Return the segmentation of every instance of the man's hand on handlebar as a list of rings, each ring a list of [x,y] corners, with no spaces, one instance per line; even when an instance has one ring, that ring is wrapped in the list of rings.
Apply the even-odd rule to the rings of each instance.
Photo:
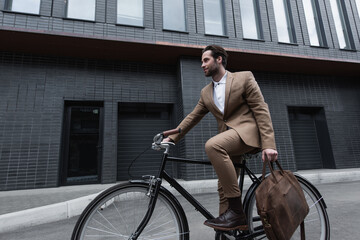
[[[180,133],[181,129],[171,129],[173,130],[168,130],[158,134],[154,136],[153,140],[153,144],[158,145],[160,145],[162,141],[163,142],[165,143],[168,142],[174,143],[174,141],[170,138],[167,136],[171,136],[169,135]]]
[[[171,138],[167,137],[168,138],[164,138],[162,142],[174,142]]]
[[[165,138],[161,141],[164,142],[170,142],[174,143],[174,141],[170,138],[168,136],[173,134],[177,134],[181,132],[181,130],[179,127],[178,129],[174,129],[165,131],[164,130],[163,135]]]

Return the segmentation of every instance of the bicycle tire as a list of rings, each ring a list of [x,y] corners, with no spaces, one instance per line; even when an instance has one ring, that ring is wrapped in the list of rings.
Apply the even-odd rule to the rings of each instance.
[[[72,236],[72,240],[117,239],[131,239],[131,236],[135,231],[142,220],[148,208],[150,198],[146,195],[150,184],[144,182],[130,183],[120,184],[108,189],[97,196],[85,209],[79,218],[74,228]],[[154,211],[148,223],[143,231],[137,239],[156,239],[185,240],[189,240],[189,233],[187,220],[184,212],[181,206],[173,195],[165,189],[161,187]]]
[[[319,192],[313,185],[304,178],[300,176],[295,175],[297,178],[302,188],[309,206],[310,210],[307,216],[304,221],[305,225],[305,235],[307,239],[318,240],[330,240],[330,225],[328,215],[326,209],[326,205]],[[254,183],[254,186],[251,187],[251,192],[248,192],[249,196],[247,201],[245,203],[245,209],[248,219],[249,229],[250,233],[254,233],[256,231],[262,230],[262,224],[257,212],[255,195],[255,191],[259,184],[260,183]],[[293,235],[291,240],[301,239],[300,234],[300,228],[299,226]],[[252,238],[257,240],[262,239],[267,239],[264,233],[263,235],[258,237]]]

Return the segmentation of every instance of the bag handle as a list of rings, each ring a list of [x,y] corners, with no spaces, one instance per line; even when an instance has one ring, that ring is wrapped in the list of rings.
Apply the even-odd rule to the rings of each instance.
[[[265,178],[266,170],[266,164],[269,167],[270,171],[270,172],[274,178],[276,182],[278,182],[274,174],[274,170],[268,159],[268,158],[265,153],[265,161],[263,162],[262,177],[262,182]],[[283,169],[277,159],[275,162],[277,166],[281,172],[282,173],[284,173],[284,170]]]
[[[300,228],[301,240],[305,240],[305,225],[303,220],[301,224],[300,223]]]

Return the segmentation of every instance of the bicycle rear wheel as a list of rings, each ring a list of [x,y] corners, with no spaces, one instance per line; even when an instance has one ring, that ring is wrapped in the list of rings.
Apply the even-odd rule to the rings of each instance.
[[[131,235],[135,232],[139,225],[142,221],[149,206],[150,197],[147,196],[148,188],[148,184],[142,183],[128,183],[115,186],[103,192],[91,202],[83,212],[78,221],[74,229],[72,237],[73,240],[79,240],[122,239],[131,239]],[[181,207],[171,194],[162,188],[159,193],[155,208],[150,220],[143,231],[137,239],[152,239],[187,240],[189,235],[187,221],[183,211]]]
[[[319,240],[330,240],[330,225],[327,213],[325,204],[316,188],[310,184],[304,179],[298,176],[296,176],[301,186],[308,204],[310,210],[307,216],[304,221],[305,223],[305,233],[306,239]],[[249,200],[246,204],[245,209],[248,217],[249,225],[249,230],[252,234],[257,231],[261,231],[263,229],[261,221],[259,216],[257,212],[255,196],[255,192],[256,188],[253,188]],[[301,239],[300,234],[300,226],[292,236],[291,240]],[[267,239],[264,233],[263,235],[253,239]]]

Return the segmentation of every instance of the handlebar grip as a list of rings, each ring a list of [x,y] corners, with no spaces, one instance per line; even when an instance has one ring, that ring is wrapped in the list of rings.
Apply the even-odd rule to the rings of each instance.
[[[164,137],[166,137],[170,135],[176,134],[181,132],[181,131],[180,127],[179,129],[175,129],[169,130],[163,132]]]

